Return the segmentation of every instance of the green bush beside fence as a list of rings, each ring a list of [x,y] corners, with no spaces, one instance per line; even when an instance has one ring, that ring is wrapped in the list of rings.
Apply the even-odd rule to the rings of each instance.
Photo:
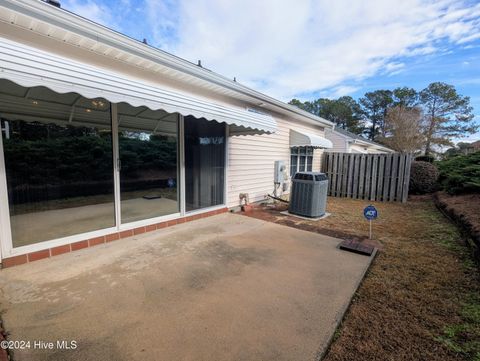
[[[466,155],[458,155],[436,163],[440,173],[439,181],[442,188],[450,194],[475,193],[480,193],[480,151]]]

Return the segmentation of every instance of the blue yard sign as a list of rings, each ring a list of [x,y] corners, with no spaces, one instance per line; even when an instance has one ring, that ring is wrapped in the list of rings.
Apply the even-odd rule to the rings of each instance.
[[[376,219],[378,216],[378,212],[376,208],[372,205],[368,205],[370,206],[365,207],[364,212],[363,212],[366,219],[370,221]]]
[[[363,210],[364,216],[369,222],[369,239],[372,239],[372,220],[376,219],[378,216],[378,212],[376,208],[372,205],[368,205],[370,206],[365,207],[364,212]]]

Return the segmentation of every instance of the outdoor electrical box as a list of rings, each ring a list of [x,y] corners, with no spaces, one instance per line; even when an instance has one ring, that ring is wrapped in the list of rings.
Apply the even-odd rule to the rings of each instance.
[[[286,182],[287,178],[285,161],[280,160],[276,160],[274,164],[274,183],[277,184],[281,184]]]

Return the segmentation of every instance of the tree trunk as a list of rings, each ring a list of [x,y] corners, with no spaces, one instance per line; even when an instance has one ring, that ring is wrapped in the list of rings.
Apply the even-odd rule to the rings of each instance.
[[[426,156],[430,155],[431,149],[431,139],[433,135],[433,131],[435,126],[436,112],[436,100],[434,100],[430,116],[431,116],[430,123],[428,129],[426,143],[425,150],[425,154]]]
[[[430,139],[428,139],[426,144],[425,151],[425,156],[431,155],[430,154],[430,148],[431,144]]]

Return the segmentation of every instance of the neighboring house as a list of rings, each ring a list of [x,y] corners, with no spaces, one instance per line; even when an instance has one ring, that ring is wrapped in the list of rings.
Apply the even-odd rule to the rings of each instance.
[[[202,67],[135,40],[81,17],[38,0],[0,0],[0,176],[0,240],[2,265],[6,267],[75,250],[213,214],[238,206],[240,193],[248,193],[251,201],[261,201],[274,190],[274,162],[280,159],[291,174],[303,170],[319,170],[323,150],[331,148],[333,144],[325,138],[325,132],[334,126],[331,122],[253,90]]]
[[[468,154],[480,151],[480,140],[478,141],[477,141],[470,143],[466,149],[466,153]]]
[[[333,152],[353,153],[372,154],[377,154],[394,153],[395,151],[377,143],[371,141],[341,128],[337,128],[333,129],[327,129],[325,132],[325,137],[333,143],[333,147],[328,151]]]

